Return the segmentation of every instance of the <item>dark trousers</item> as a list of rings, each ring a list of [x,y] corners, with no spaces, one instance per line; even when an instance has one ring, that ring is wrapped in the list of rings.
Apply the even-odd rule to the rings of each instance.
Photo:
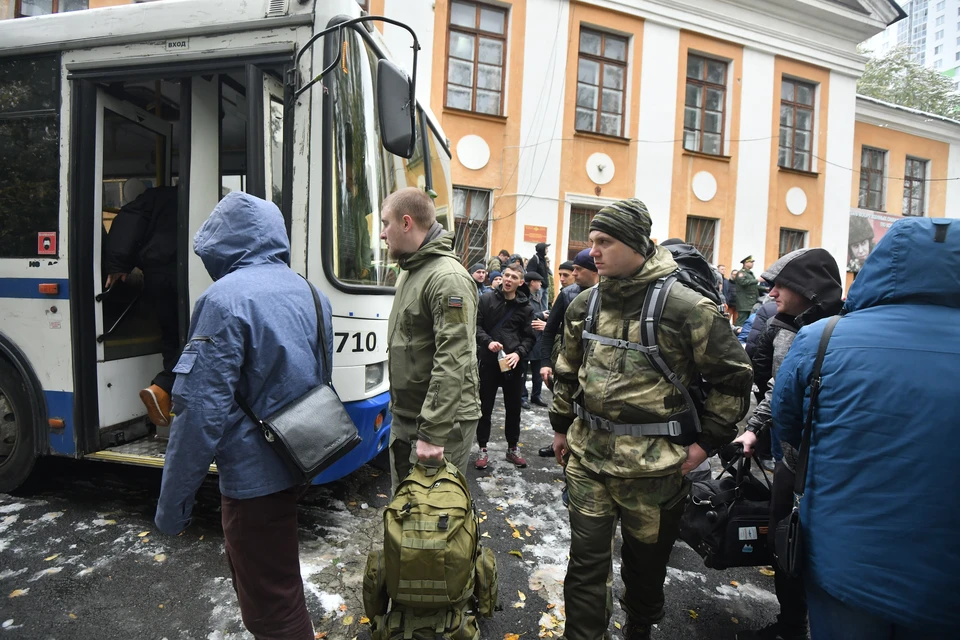
[[[481,449],[487,445],[491,430],[491,417],[498,389],[502,388],[505,412],[505,437],[509,447],[516,447],[519,441],[520,431],[521,392],[524,386],[522,373],[523,361],[513,370],[505,373],[500,371],[497,363],[481,362],[479,368],[479,391],[482,415],[477,425],[477,439]]]
[[[161,271],[144,274],[144,295],[152,302],[161,330],[161,352],[163,360],[163,369],[151,382],[170,394],[177,375],[172,370],[176,365],[181,353],[179,335],[179,319],[176,280],[175,274],[169,274]]]
[[[541,399],[542,386],[543,384],[540,374],[540,369],[543,362],[539,359],[532,359],[528,361],[522,361],[518,367],[525,379],[528,368],[531,372],[532,380],[532,389],[529,398],[535,401]],[[525,381],[522,387],[522,399],[526,400],[528,397]]]
[[[304,489],[298,486],[266,496],[241,500],[222,496],[222,521],[227,559],[238,598],[244,625],[257,640],[313,640],[314,634],[311,620],[306,607],[299,562],[296,502]]]
[[[775,576],[775,588],[780,607],[778,622],[783,631],[805,634],[807,629],[807,599],[802,577],[793,578],[778,569],[774,562]],[[791,513],[793,507],[795,474],[781,461],[775,466],[770,507],[769,536],[770,549],[774,548],[774,533],[778,522]]]

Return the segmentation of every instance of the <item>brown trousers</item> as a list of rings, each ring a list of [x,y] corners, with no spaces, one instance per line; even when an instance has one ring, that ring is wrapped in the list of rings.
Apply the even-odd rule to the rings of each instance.
[[[222,521],[227,559],[238,598],[243,622],[248,631],[258,640],[313,640],[314,634],[311,620],[306,606],[300,570],[296,503],[305,488],[296,486],[289,489],[265,496],[242,500],[222,496]]]

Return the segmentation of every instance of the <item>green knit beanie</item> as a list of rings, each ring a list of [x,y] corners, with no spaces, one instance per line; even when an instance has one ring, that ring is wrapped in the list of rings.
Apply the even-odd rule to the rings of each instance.
[[[652,222],[650,215],[645,204],[637,198],[629,198],[603,208],[594,217],[589,227],[591,231],[595,230],[605,233],[627,245],[645,257],[650,257],[656,249],[650,238]]]

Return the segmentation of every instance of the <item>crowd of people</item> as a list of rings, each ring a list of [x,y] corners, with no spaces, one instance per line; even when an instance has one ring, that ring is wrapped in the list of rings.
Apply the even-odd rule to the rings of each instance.
[[[648,639],[665,612],[664,577],[691,486],[690,473],[732,441],[752,457],[769,435],[775,464],[769,530],[798,504],[805,540],[801,578],[776,570],[779,619],[766,628],[739,633],[739,638],[842,640],[953,637],[960,618],[954,603],[960,582],[960,552],[954,543],[960,519],[946,502],[950,464],[935,453],[949,427],[960,422],[954,382],[960,347],[960,231],[953,220],[909,219],[895,223],[865,262],[845,301],[837,261],[823,248],[800,249],[778,259],[757,278],[749,255],[729,278],[718,264],[716,284],[729,312],[685,285],[666,286],[679,267],[670,250],[650,239],[652,216],[642,201],[630,198],[601,209],[590,223],[590,247],[559,266],[556,296],[545,243],[528,260],[507,251],[464,270],[427,194],[412,187],[392,194],[381,205],[382,238],[401,270],[388,328],[393,425],[389,444],[393,490],[414,465],[448,460],[462,470],[488,468],[495,397],[502,390],[507,463],[520,467],[520,411],[529,403],[548,406],[554,441],[539,451],[564,467],[571,537],[564,591],[567,640],[596,640],[609,636],[614,533],[620,524],[625,640]],[[289,267],[289,245],[277,207],[243,194],[230,194],[198,232],[194,247],[217,282],[199,299],[173,389],[175,412],[156,521],[160,530],[177,535],[189,524],[193,497],[214,453],[220,468],[226,547],[245,625],[258,638],[311,638],[298,569],[295,501],[300,489],[232,399],[241,388],[259,413],[268,414],[330,375],[316,367],[317,333],[309,291]],[[817,379],[810,378],[826,320],[840,314]],[[801,440],[809,442],[803,500],[793,494]],[[658,294],[655,343],[642,333],[647,298]],[[737,427],[751,409],[751,391],[759,401],[744,431]],[[703,391],[693,417],[689,400],[693,388]],[[810,408],[811,384],[819,390],[818,410]]]

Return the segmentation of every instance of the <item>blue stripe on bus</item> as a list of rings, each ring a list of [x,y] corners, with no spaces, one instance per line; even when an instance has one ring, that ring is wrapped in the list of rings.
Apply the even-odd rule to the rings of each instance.
[[[56,418],[64,420],[65,429],[49,430],[50,453],[60,455],[76,455],[76,446],[74,434],[74,392],[58,391],[44,391],[47,407],[47,414],[50,419]]]
[[[37,299],[69,299],[68,280],[55,278],[0,278],[0,298]],[[59,289],[56,295],[43,294],[39,292],[39,284],[59,284]]]

